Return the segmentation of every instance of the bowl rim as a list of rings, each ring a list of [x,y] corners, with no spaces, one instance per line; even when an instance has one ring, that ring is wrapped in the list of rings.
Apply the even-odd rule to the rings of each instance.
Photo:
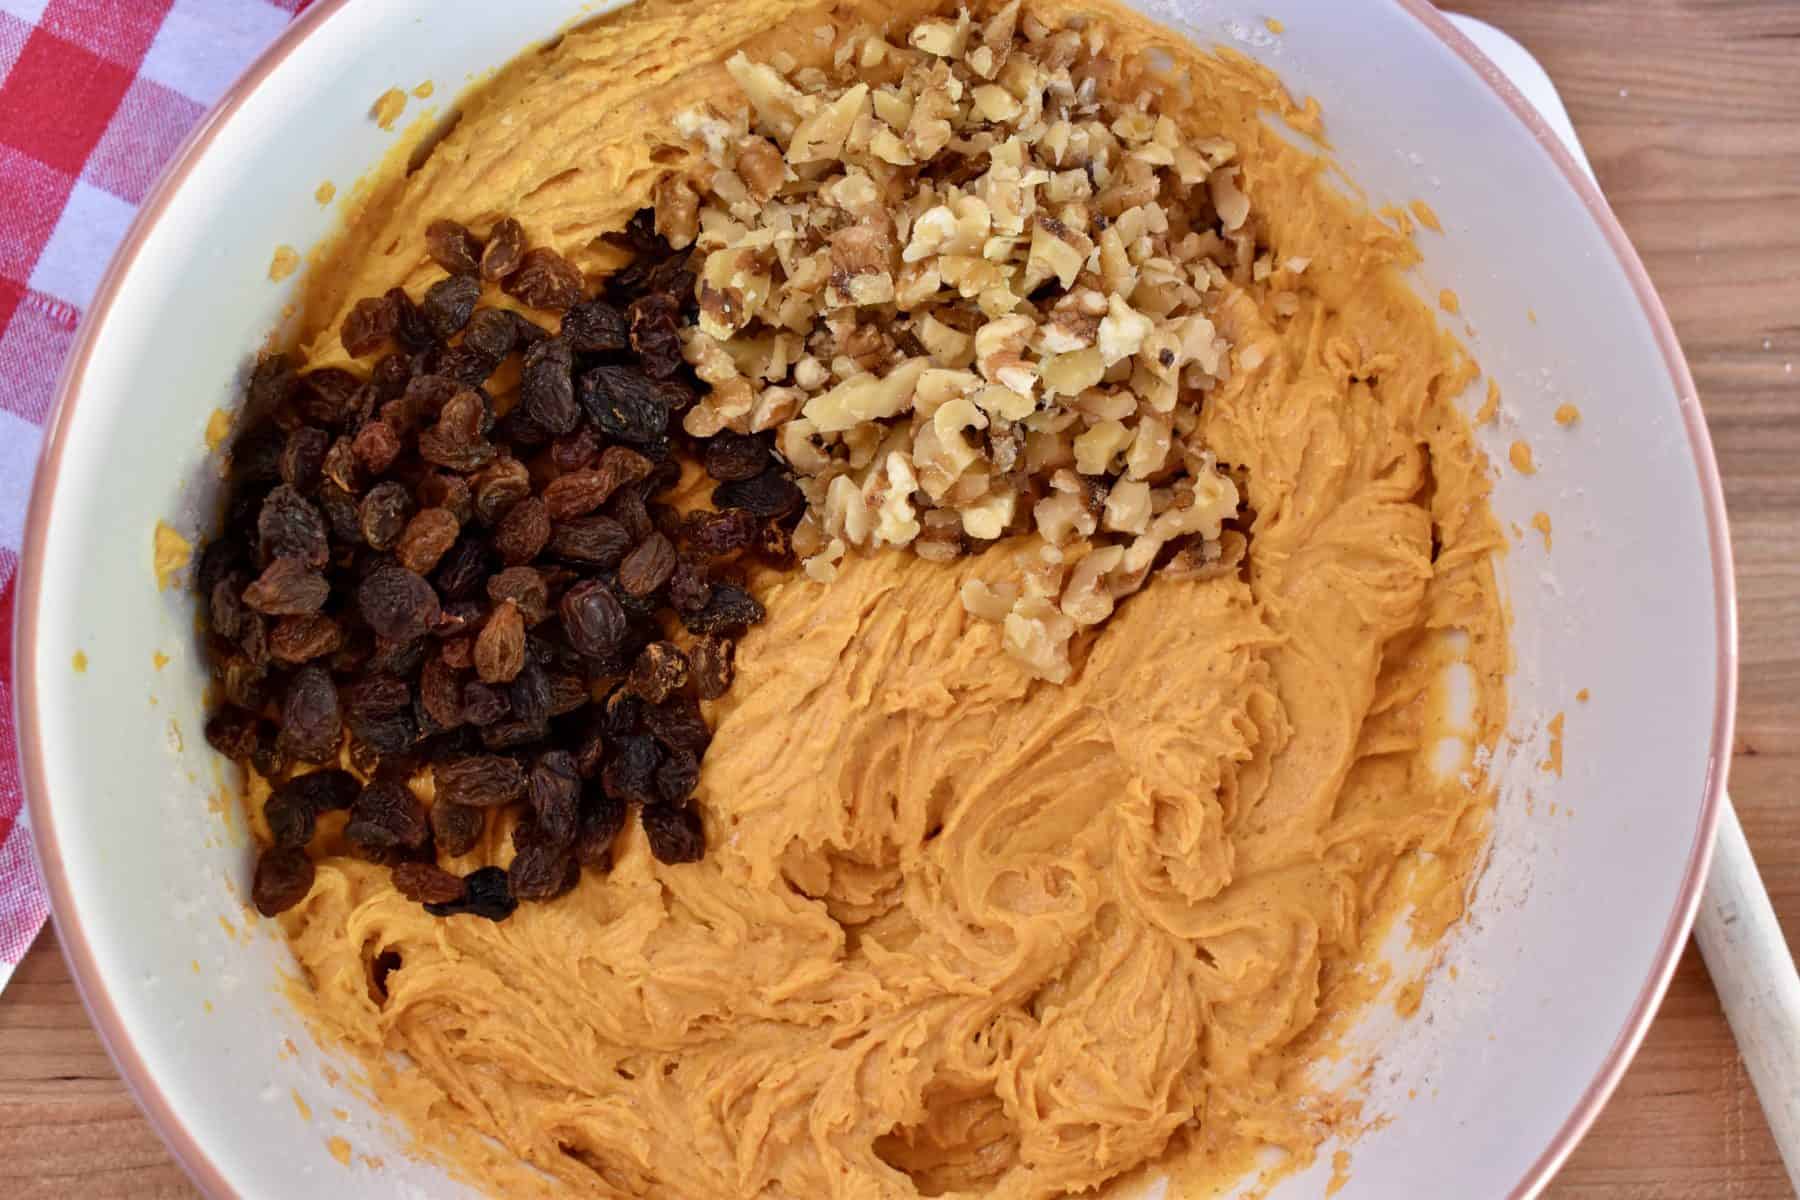
[[[58,382],[30,498],[20,558],[14,644],[15,716],[23,785],[37,854],[63,956],[99,1036],[133,1096],[164,1143],[202,1192],[219,1200],[239,1195],[163,1091],[129,1036],[80,920],[61,856],[46,780],[34,653],[43,598],[43,549],[74,408],[92,356],[123,280],[186,178],[227,122],[301,44],[324,28],[351,0],[318,0],[275,38],[186,137],[135,216],[96,291]],[[1664,996],[1697,912],[1723,807],[1735,716],[1738,659],[1735,585],[1724,495],[1717,462],[1694,381],[1668,314],[1639,256],[1596,185],[1535,107],[1485,54],[1427,0],[1384,0],[1412,18],[1468,65],[1537,141],[1583,204],[1620,265],[1650,326],[1674,388],[1702,495],[1715,600],[1716,671],[1714,709],[1698,823],[1673,908],[1639,994],[1597,1072],[1548,1143],[1507,1194],[1513,1200],[1536,1196],[1572,1153],[1618,1085]]]

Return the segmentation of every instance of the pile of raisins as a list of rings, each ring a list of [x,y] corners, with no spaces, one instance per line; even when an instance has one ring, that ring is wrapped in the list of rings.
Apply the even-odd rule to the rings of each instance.
[[[252,899],[269,916],[302,901],[314,878],[308,851],[321,814],[346,809],[348,851],[391,868],[396,889],[434,913],[505,919],[520,901],[547,901],[572,889],[585,867],[610,868],[612,843],[636,806],[651,852],[664,863],[694,862],[705,852],[703,825],[692,798],[711,733],[699,707],[731,686],[735,640],[765,615],[740,574],[746,559],[791,566],[790,531],[804,500],[763,435],[688,439],[680,426],[700,387],[681,357],[681,327],[692,320],[693,273],[641,212],[617,240],[635,256],[590,296],[582,272],[551,248],[529,247],[516,220],[500,220],[484,241],[450,220],[426,230],[427,252],[448,273],[416,301],[400,288],[356,302],[340,332],[358,367],[301,371],[284,355],[265,356],[252,373],[240,432],[230,448],[225,528],[205,549],[197,575],[219,705],[206,726],[210,744],[271,782],[265,810],[271,841],[256,863]],[[517,806],[512,863],[459,876],[438,864],[480,844],[490,815]],[[684,457],[715,478],[714,509],[680,514],[657,499],[679,480]],[[510,358],[518,364],[515,403],[500,406],[485,385]],[[555,329],[492,301],[496,291],[555,321]],[[428,807],[410,785],[428,771],[435,787]]]

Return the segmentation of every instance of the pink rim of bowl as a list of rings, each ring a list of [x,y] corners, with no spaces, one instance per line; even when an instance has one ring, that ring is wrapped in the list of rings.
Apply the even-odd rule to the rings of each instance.
[[[318,32],[350,0],[320,0],[277,38],[191,133],[147,199],[102,280],[61,379],[26,522],[15,633],[16,714],[24,783],[38,853],[59,937],[72,976],[105,1046],[143,1110],[177,1160],[206,1194],[221,1199],[238,1195],[162,1091],[130,1040],[87,942],[61,862],[39,731],[33,654],[42,595],[41,550],[69,428],[66,417],[78,398],[90,356],[124,278],[172,198],[225,122],[302,41]],[[1533,135],[1583,203],[1626,273],[1653,331],[1676,393],[1704,499],[1714,586],[1718,672],[1713,720],[1699,824],[1678,894],[1650,973],[1600,1069],[1552,1139],[1508,1195],[1516,1199],[1535,1195],[1570,1155],[1618,1084],[1666,992],[1697,911],[1722,807],[1735,712],[1737,641],[1734,579],[1723,492],[1713,449],[1693,380],[1668,315],[1640,259],[1602,195],[1533,106],[1492,62],[1425,0],[1393,0],[1471,67]]]

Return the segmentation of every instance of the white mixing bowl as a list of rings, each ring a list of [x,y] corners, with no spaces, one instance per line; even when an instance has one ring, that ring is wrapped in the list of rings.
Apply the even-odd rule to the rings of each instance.
[[[1393,1119],[1356,1144],[1346,1197],[1531,1195],[1562,1162],[1616,1083],[1659,1001],[1694,913],[1719,808],[1730,738],[1735,660],[1732,584],[1721,490],[1692,381],[1662,307],[1609,209],[1550,132],[1488,62],[1420,0],[1157,0],[1146,5],[1199,42],[1233,45],[1270,63],[1295,91],[1321,100],[1337,155],[1374,203],[1427,198],[1446,233],[1424,234],[1420,292],[1458,291],[1473,353],[1504,389],[1507,418],[1483,439],[1497,464],[1516,437],[1536,448],[1538,474],[1498,473],[1494,503],[1502,520],[1524,526],[1541,509],[1555,521],[1553,554],[1528,529],[1502,566],[1515,624],[1511,735],[1517,739],[1489,866],[1447,959],[1458,978],[1434,978],[1419,1018],[1397,1022],[1386,1005],[1371,1013],[1358,1044],[1376,1061],[1369,1104]],[[329,1062],[275,990],[290,960],[279,939],[244,922],[248,859],[241,819],[227,827],[207,802],[220,785],[201,731],[203,673],[189,593],[157,590],[150,567],[153,521],[194,529],[212,499],[202,431],[213,408],[233,404],[247,360],[295,293],[265,275],[275,245],[315,243],[333,219],[312,197],[320,180],[354,181],[392,144],[366,113],[388,87],[436,80],[439,100],[581,15],[574,0],[318,2],[205,120],[143,211],[99,291],[66,378],[29,518],[18,614],[18,723],[34,824],[64,946],[102,1037],[170,1147],[209,1194],[260,1198],[463,1194],[431,1166],[406,1162],[403,1135],[322,1074]],[[1566,710],[1567,773],[1539,771],[1548,716]],[[1309,1173],[1285,1181],[1276,1197],[1320,1195],[1330,1154]],[[1551,414],[1565,400],[1580,405],[1580,424],[1560,430]],[[356,1150],[346,1170],[327,1149],[336,1135]]]

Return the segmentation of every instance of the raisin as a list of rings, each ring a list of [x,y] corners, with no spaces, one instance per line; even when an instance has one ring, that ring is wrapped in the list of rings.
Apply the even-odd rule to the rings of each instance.
[[[463,686],[455,670],[446,663],[441,656],[430,656],[421,669],[418,697],[420,705],[433,722],[442,729],[454,728],[463,723]]]
[[[682,623],[692,633],[714,635],[738,637],[751,626],[762,621],[765,615],[764,607],[741,587],[728,583],[715,584],[705,606],[696,612],[681,614]]]
[[[584,865],[605,868],[610,866],[610,852],[617,835],[623,828],[628,815],[627,802],[616,800],[595,789],[589,789],[583,801],[575,849],[578,860]]]
[[[517,220],[509,217],[501,220],[493,226],[480,259],[480,275],[488,281],[501,281],[519,268],[523,254],[525,238],[523,228]]]
[[[671,253],[670,245],[655,229],[655,211],[651,208],[643,208],[634,213],[621,232],[606,235],[606,240],[620,245],[631,250],[640,257],[636,265],[659,259]]]
[[[614,739],[612,755],[601,771],[601,782],[605,795],[616,801],[649,805],[656,801],[655,776],[663,757],[661,749],[651,737],[640,734],[631,734]]]
[[[465,534],[458,539],[440,562],[433,579],[444,597],[451,600],[465,599],[478,594],[491,572],[489,552],[485,544],[472,536]]]
[[[671,408],[653,381],[640,368],[604,365],[585,372],[580,378],[580,402],[598,428],[609,437],[638,446],[656,446],[665,441]]]
[[[246,581],[242,573],[234,573],[217,581],[210,591],[208,617],[212,630],[224,638],[235,640],[239,637],[250,614],[244,604],[242,596]]]
[[[352,495],[361,491],[367,485],[367,474],[355,452],[353,438],[339,436],[328,448],[322,469],[325,482],[320,488],[321,498],[329,488],[334,487],[344,493]],[[351,540],[358,536],[353,533],[348,539],[339,533],[341,540]],[[332,528],[337,529],[335,517]]]
[[[280,745],[278,726],[273,721],[259,720],[255,728],[255,742],[251,753],[250,762],[253,769],[266,779],[273,779],[284,772],[288,765],[286,754]]]
[[[483,250],[478,240],[462,225],[449,219],[438,219],[430,223],[425,230],[426,247],[431,258],[445,270],[453,275],[471,273],[477,270]]]
[[[728,691],[734,678],[735,643],[729,639],[708,634],[697,639],[690,652],[692,674],[699,697],[704,700],[718,699]]]
[[[383,407],[383,419],[389,421],[402,436],[414,434],[427,423],[438,418],[451,399],[464,389],[458,381],[441,375],[427,373],[415,376],[409,382],[401,398]]]
[[[494,549],[508,566],[524,565],[537,556],[548,542],[551,535],[551,520],[545,500],[535,496],[529,496],[514,504],[497,523],[492,541]]]
[[[769,466],[771,459],[769,440],[761,436],[741,434],[726,430],[705,442],[703,461],[705,472],[714,479],[721,481],[734,481],[750,479],[760,474]]]
[[[508,568],[489,578],[486,584],[487,595],[493,604],[498,605],[509,602],[517,606],[526,626],[534,626],[549,616],[549,597],[548,588],[541,573],[532,567],[517,566]]]
[[[252,885],[252,900],[259,913],[266,917],[273,917],[299,904],[310,892],[315,876],[315,866],[303,850],[295,848],[270,847],[261,853],[255,867]]]
[[[520,408],[537,426],[551,435],[564,435],[574,430],[581,419],[581,410],[576,401],[573,377],[573,353],[568,342],[558,337],[543,341],[531,347],[524,355],[519,384]]]
[[[600,299],[596,299],[571,306],[563,317],[560,334],[575,351],[583,353],[611,353],[625,350],[628,345],[628,326],[625,316],[620,310]]]
[[[442,602],[440,609],[440,617],[431,630],[431,637],[439,642],[439,653],[453,668],[464,669],[472,664],[472,643],[489,610],[489,606],[474,598]]]
[[[530,307],[541,309],[565,309],[579,302],[582,297],[583,279],[580,271],[554,250],[539,246],[525,252],[519,262],[517,271],[504,282],[505,291]]]
[[[489,616],[475,644],[474,661],[477,673],[483,682],[490,684],[507,682],[515,678],[524,664],[525,639],[523,619],[517,606],[508,601],[497,606]]]
[[[526,721],[513,716],[481,728],[479,734],[482,746],[491,751],[511,751],[528,752],[544,748],[540,744],[549,733],[547,724]]]
[[[396,352],[385,355],[377,362],[371,373],[369,381],[380,403],[386,403],[401,395],[412,377],[411,360],[406,354]]]
[[[310,373],[302,378],[294,395],[295,408],[308,423],[334,429],[342,427],[357,408],[362,381],[355,375],[340,368],[325,368]]]
[[[248,660],[259,668],[268,667],[270,660],[267,642],[266,624],[263,618],[252,613],[245,617],[240,629],[237,643]]]
[[[677,611],[683,613],[697,612],[704,608],[711,595],[711,584],[706,566],[684,553],[679,558],[669,582],[669,600]]]
[[[678,416],[685,413],[697,402],[699,394],[695,386],[687,381],[684,377],[678,375],[672,378],[656,380],[657,394],[672,413]]]
[[[415,354],[427,352],[437,347],[438,342],[423,314],[403,288],[395,287],[390,289],[383,295],[394,307],[396,318],[393,336],[406,349]]]
[[[423,639],[417,637],[401,640],[377,637],[374,641],[371,653],[364,664],[365,669],[378,674],[398,676],[409,676],[417,671],[422,664],[426,646]]]
[[[323,576],[297,558],[277,558],[259,578],[244,589],[242,601],[256,611],[276,616],[305,614],[318,611],[329,597],[329,584]]]
[[[298,377],[291,360],[285,353],[275,353],[260,357],[254,367],[247,387],[246,414],[250,419],[261,421],[268,418],[288,403],[296,390]]]
[[[284,787],[274,791],[265,802],[263,813],[274,846],[285,848],[304,848],[312,839],[316,830],[317,813],[304,793]]]
[[[281,478],[280,461],[285,442],[283,431],[272,423],[246,429],[234,439],[228,452],[229,476],[235,483],[244,484],[273,482]]]
[[[464,332],[462,346],[496,365],[513,350],[518,341],[518,331],[512,315],[506,310],[483,307],[475,310]]]
[[[702,758],[711,740],[712,733],[699,709],[697,701],[685,694],[674,694],[660,704],[645,706],[642,715],[642,724],[661,744],[673,751],[686,751]]]
[[[627,488],[620,491],[607,503],[606,514],[619,522],[634,542],[640,542],[659,531],[654,519],[650,515],[644,498],[637,489]]]
[[[488,606],[475,599],[466,599],[446,602],[441,605],[440,617],[431,630],[431,637],[444,640],[475,636],[488,613]]]
[[[613,739],[641,731],[642,718],[644,705],[640,697],[626,689],[620,689],[610,694],[604,705],[601,729],[606,736]]]
[[[616,650],[626,637],[627,631],[626,615],[617,598],[603,581],[589,580],[572,586],[564,595],[559,606],[562,625],[571,645],[580,653],[595,657],[602,657]]]
[[[545,726],[550,715],[552,701],[548,674],[538,662],[528,656],[507,688],[508,700],[513,718],[521,722],[536,727]]]
[[[398,542],[412,510],[412,498],[404,485],[394,481],[385,481],[374,486],[364,497],[359,507],[359,523],[363,541],[371,548],[386,551]]]
[[[465,885],[461,878],[432,864],[419,862],[404,862],[395,865],[390,875],[397,891],[407,899],[422,903],[453,904],[462,900],[465,893]]]
[[[431,809],[430,820],[437,847],[444,854],[454,857],[468,853],[476,845],[485,827],[485,815],[480,809],[447,801],[439,797]]]
[[[464,878],[464,895],[459,901],[445,904],[428,903],[425,910],[435,916],[472,915],[499,922],[509,918],[517,907],[517,901],[512,894],[507,873],[501,868],[489,866],[477,869]]]
[[[492,525],[515,504],[531,493],[531,481],[528,469],[515,459],[508,457],[499,460],[482,472],[475,480],[474,491],[475,514],[481,522]]]
[[[804,495],[790,477],[782,470],[772,467],[754,478],[724,482],[713,491],[713,504],[722,509],[742,509],[763,520],[778,520],[797,512],[805,505]]]
[[[652,534],[627,555],[619,567],[618,577],[620,586],[628,594],[638,597],[648,596],[667,583],[677,563],[675,548],[661,532]]]
[[[316,814],[349,809],[361,791],[361,785],[353,774],[340,768],[331,767],[296,775],[277,789],[275,794],[291,793],[297,802],[303,802]]]
[[[617,566],[631,547],[629,535],[619,523],[603,515],[577,517],[560,522],[554,528],[547,546],[550,554],[568,561],[609,569]]]
[[[210,716],[204,727],[204,734],[208,744],[225,757],[237,762],[248,761],[256,747],[258,720],[254,713],[240,709],[226,707]]]
[[[373,420],[362,426],[352,438],[351,449],[359,466],[370,476],[383,475],[393,464],[398,457],[402,448],[400,437],[393,427],[383,420]]]
[[[463,692],[463,718],[468,724],[478,727],[485,727],[500,721],[510,715],[510,703],[502,690],[477,682],[471,682],[465,685]]]
[[[289,664],[298,664],[335,652],[343,643],[343,630],[331,617],[320,614],[286,616],[279,620],[268,637],[269,654],[274,660]]]
[[[368,714],[353,712],[346,714],[345,720],[355,739],[379,755],[392,755],[404,753],[412,748],[419,738],[418,721],[410,711],[387,714]]]
[[[486,418],[486,406],[478,392],[466,389],[456,393],[444,406],[437,422],[420,435],[418,446],[420,456],[428,462],[462,472],[477,470],[493,461],[497,452],[482,432],[482,425]]]
[[[248,709],[260,709],[267,699],[267,668],[254,663],[242,655],[231,655],[219,671],[225,697],[231,704]]]
[[[495,807],[515,802],[524,796],[526,788],[525,772],[513,758],[495,755],[471,755],[436,764],[433,770],[438,799],[479,808]]]
[[[409,641],[426,633],[440,616],[440,602],[430,584],[416,573],[396,565],[383,565],[370,572],[359,585],[357,591],[357,607],[364,621],[377,636],[396,641]]]
[[[549,842],[560,847],[572,845],[577,833],[581,787],[580,778],[574,756],[565,751],[548,751],[539,756],[529,777],[529,801],[540,831]]]
[[[283,482],[302,492],[311,491],[319,482],[331,438],[323,429],[302,425],[289,432],[281,452],[278,469]]]
[[[629,485],[651,478],[656,470],[656,464],[644,455],[626,447],[618,446],[609,446],[602,452],[596,469],[611,483],[615,481],[615,488],[625,488]]]
[[[340,689],[340,698],[346,711],[362,716],[384,716],[409,710],[412,702],[412,690],[405,680],[389,674],[374,674],[345,684]]]
[[[670,751],[658,769],[655,780],[658,793],[664,803],[684,804],[692,795],[697,785],[700,772],[700,759],[687,750]]]
[[[677,296],[666,292],[643,296],[631,302],[627,309],[630,344],[642,360],[645,371],[657,378],[667,378],[684,365],[678,323],[681,301]]]
[[[627,686],[651,704],[660,704],[672,693],[686,686],[690,672],[689,658],[671,642],[655,641],[646,646],[638,655],[627,681]]]
[[[288,683],[282,706],[280,738],[282,750],[288,757],[306,762],[323,763],[335,760],[342,732],[342,719],[337,688],[329,673],[315,663],[298,669]]]
[[[652,264],[645,278],[644,291],[660,293],[672,298],[678,310],[691,301],[694,293],[697,276],[688,266],[688,259],[671,251],[663,260]]]
[[[340,326],[340,338],[346,352],[353,357],[363,357],[380,348],[394,332],[398,319],[398,313],[395,307],[386,297],[378,298],[371,297],[358,300]]]
[[[591,699],[590,689],[586,681],[577,675],[550,671],[548,675],[550,695],[550,716],[561,716],[581,708],[588,704]]]
[[[582,424],[573,433],[555,440],[552,444],[549,458],[558,475],[590,467],[601,446],[599,435],[590,425]]]
[[[332,538],[343,544],[353,546],[360,542],[360,513],[356,498],[336,483],[328,479],[319,485],[316,495],[318,503],[328,522]]]
[[[690,806],[667,803],[648,804],[641,811],[641,822],[653,856],[662,863],[673,865],[694,862],[702,858],[705,848],[704,830],[698,812]]]
[[[199,564],[195,573],[195,588],[200,595],[210,597],[219,582],[249,565],[248,556],[243,541],[229,534],[223,534],[206,545],[201,554]]]
[[[271,490],[263,502],[257,520],[259,547],[264,563],[283,557],[298,559],[308,567],[323,567],[329,560],[328,532],[325,520],[318,508],[287,483]]]
[[[447,341],[467,325],[480,295],[480,279],[472,274],[453,274],[429,286],[421,305],[421,311],[432,333],[441,340]]]
[[[460,528],[456,516],[446,508],[425,508],[408,520],[395,545],[396,557],[402,566],[416,574],[423,575],[433,570],[455,542]]]
[[[344,830],[345,836],[359,851],[404,849],[415,850],[425,846],[431,835],[429,816],[424,806],[406,783],[397,779],[385,778],[376,780],[365,787],[351,807],[350,819]]]
[[[565,473],[549,483],[543,493],[549,516],[558,521],[587,514],[604,504],[621,488],[644,477],[650,470],[649,459],[621,447],[608,447],[595,468]]]
[[[539,843],[520,850],[508,868],[508,879],[512,894],[520,899],[542,902],[564,895],[579,882],[579,864],[570,848]]]
[[[459,475],[434,471],[423,477],[415,488],[415,496],[422,509],[441,508],[448,512],[459,525],[468,523],[473,517],[473,492],[468,480]]]
[[[716,557],[726,555],[752,545],[756,539],[758,523],[753,514],[742,508],[729,508],[723,511],[697,510],[688,514],[684,521],[683,540],[700,553]]]
[[[440,649],[440,655],[445,664],[456,670],[470,669],[473,664],[473,638],[469,636],[457,636],[443,640]]]

